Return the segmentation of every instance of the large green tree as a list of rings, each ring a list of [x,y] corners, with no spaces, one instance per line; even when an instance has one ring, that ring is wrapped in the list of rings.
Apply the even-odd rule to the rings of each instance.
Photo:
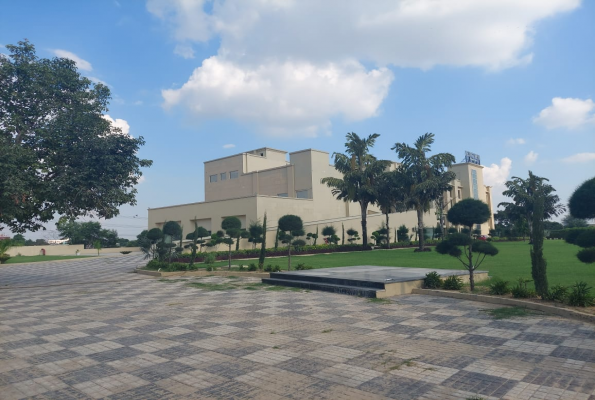
[[[533,215],[538,191],[543,198],[543,219],[547,219],[562,214],[566,209],[560,202],[559,197],[553,193],[557,190],[547,183],[550,181],[546,178],[540,177],[529,171],[529,175],[527,179],[523,179],[519,177],[514,177],[505,183],[507,189],[502,193],[513,200],[510,202],[501,202],[498,207],[503,206],[511,218],[515,220],[515,226],[520,221],[527,224],[530,237],[530,244],[533,240]]]
[[[56,223],[56,230],[59,232],[61,239],[70,239],[70,244],[83,244],[87,246],[92,246],[96,241],[100,241],[105,249],[106,248],[116,247],[120,240],[117,231],[112,229],[103,229],[100,222],[95,221],[81,222],[63,218]]]
[[[588,227],[588,223],[585,219],[579,218],[577,218],[569,214],[564,216],[562,220],[563,227],[568,229],[573,228],[581,228]]]
[[[323,178],[321,182],[331,188],[332,194],[338,199],[347,202],[356,202],[360,204],[363,247],[367,248],[368,235],[367,224],[367,210],[369,205],[375,203],[377,198],[377,181],[384,171],[390,165],[389,161],[376,159],[370,152],[370,148],[374,146],[376,139],[381,135],[373,133],[366,138],[361,138],[354,132],[346,134],[347,141],[345,145],[347,153],[334,153],[334,166],[343,176],[342,178],[330,177]]]
[[[434,142],[434,133],[426,133],[418,138],[412,147],[404,143],[396,143],[392,148],[400,159],[401,163],[397,169],[406,195],[406,208],[415,210],[417,214],[419,238],[419,245],[417,251],[425,251],[425,242],[423,214],[429,210],[432,202],[443,196],[445,191],[452,189],[450,184],[456,177],[456,173],[447,170],[455,161],[455,157],[448,153],[441,153],[430,156],[428,154],[431,150],[431,146]]]
[[[34,46],[27,40],[14,45],[6,45],[9,55],[0,54],[0,172],[0,229],[3,224],[15,232],[40,229],[57,214],[71,218],[88,215],[109,219],[119,214],[119,206],[126,204],[136,205],[136,186],[142,174],[141,168],[150,166],[152,162],[138,157],[138,151],[145,142],[142,137],[134,138],[124,134],[104,117],[111,96],[109,88],[102,84],[95,84],[78,73],[75,62],[65,58],[42,59],[37,57]]]

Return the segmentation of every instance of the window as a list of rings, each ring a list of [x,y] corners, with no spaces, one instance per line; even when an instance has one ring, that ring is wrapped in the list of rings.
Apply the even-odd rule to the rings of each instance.
[[[227,173],[225,172],[226,173],[221,173],[220,176],[220,180],[223,181],[227,179]]]
[[[237,179],[239,175],[237,170],[235,171],[231,171],[230,174],[230,179]]]
[[[478,186],[477,175],[477,171],[473,169],[472,171],[471,169],[472,181],[472,187],[473,195],[474,199],[479,199],[478,192]]]
[[[276,195],[279,197],[288,197],[288,193],[280,193]]]
[[[460,199],[461,199],[461,189],[458,189],[457,194],[457,198]]]
[[[210,180],[211,184],[213,182],[217,182],[218,175],[216,174],[214,175],[210,175]]]
[[[264,153],[261,152],[260,155],[262,157],[264,157]]]
[[[300,191],[296,191],[296,197],[302,199],[308,199],[308,190],[298,190]]]

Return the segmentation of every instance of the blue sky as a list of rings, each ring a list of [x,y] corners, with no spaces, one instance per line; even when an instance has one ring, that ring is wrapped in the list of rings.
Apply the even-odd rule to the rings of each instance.
[[[40,57],[67,56],[77,60],[82,74],[110,85],[113,97],[108,115],[135,137],[143,136],[147,143],[140,155],[155,161],[138,187],[138,205],[122,207],[121,217],[102,223],[131,239],[146,225],[147,208],[199,201],[203,200],[203,161],[265,146],[292,151],[311,147],[331,152],[343,150],[345,133],[353,131],[363,136],[375,132],[381,135],[373,152],[379,157],[397,160],[390,148],[397,142],[411,143],[421,134],[432,131],[436,136],[435,151],[452,153],[461,161],[466,149],[480,154],[487,182],[495,187],[494,203],[501,201],[502,183],[512,176],[526,177],[528,169],[549,179],[565,202],[575,187],[595,173],[595,2],[578,0],[514,1],[421,0],[414,2],[380,0],[373,3],[357,0],[302,1],[260,0],[225,1],[187,0],[48,2],[22,0],[2,2],[0,14],[0,44],[13,44],[26,37],[34,44]],[[42,232],[28,235],[33,238],[49,235]]]

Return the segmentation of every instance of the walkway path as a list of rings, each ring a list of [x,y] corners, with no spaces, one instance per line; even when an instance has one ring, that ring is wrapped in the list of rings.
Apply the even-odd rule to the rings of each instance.
[[[136,257],[117,257],[0,267],[0,318],[0,397],[5,400],[24,399],[281,399],[463,399],[476,395],[489,399],[595,399],[595,326],[548,316],[495,321],[483,311],[490,305],[465,301],[411,295],[397,298],[388,304],[374,303],[360,298],[329,293],[263,289],[211,291],[194,287],[179,279],[161,280],[128,273],[140,260]],[[213,277],[193,280],[200,283],[230,283],[227,278]],[[62,285],[45,287],[41,284]]]

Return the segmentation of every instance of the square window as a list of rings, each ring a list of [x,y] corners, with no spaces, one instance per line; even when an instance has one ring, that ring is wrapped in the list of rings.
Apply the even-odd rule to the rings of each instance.
[[[217,182],[218,175],[216,174],[214,175],[210,175],[210,180],[211,184],[213,182]]]
[[[220,176],[220,180],[223,181],[227,179],[227,173],[225,172],[226,173],[221,173]]]
[[[237,179],[239,175],[237,170],[235,171],[231,171],[230,174],[230,179]]]
[[[308,190],[299,190],[301,191],[296,191],[296,197],[300,199],[308,199]]]

